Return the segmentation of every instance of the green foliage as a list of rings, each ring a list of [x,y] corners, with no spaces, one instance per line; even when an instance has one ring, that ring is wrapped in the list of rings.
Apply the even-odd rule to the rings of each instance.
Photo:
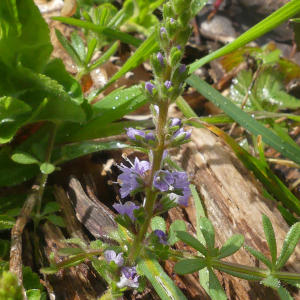
[[[230,237],[224,244],[219,251],[217,258],[220,259],[224,258],[228,256],[232,255],[239,250],[242,246],[244,242],[244,238],[242,235],[238,234]]]
[[[173,245],[179,241],[179,237],[178,239],[176,233],[178,231],[186,231],[187,229],[187,227],[184,221],[182,220],[175,220],[171,225],[169,229],[168,237],[169,235],[168,243],[171,245]]]
[[[153,231],[156,230],[163,230],[161,231],[166,232],[166,223],[164,219],[161,217],[157,216],[153,218],[151,222],[151,228]]]
[[[0,280],[0,299],[3,300],[23,300],[23,295],[21,286],[19,284],[17,277],[13,274],[7,271],[3,271],[1,275]]]
[[[13,217],[6,215],[0,215],[0,230],[9,229],[13,227],[15,223],[15,219]]]
[[[174,271],[179,274],[183,275],[196,272],[208,266],[206,259],[196,258],[197,259],[193,259],[183,260],[177,263],[174,268]]]

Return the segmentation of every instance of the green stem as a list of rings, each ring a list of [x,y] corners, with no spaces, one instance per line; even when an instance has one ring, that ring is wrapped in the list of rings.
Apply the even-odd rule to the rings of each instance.
[[[37,241],[36,229],[37,229],[40,220],[41,206],[42,199],[46,183],[48,176],[48,174],[41,174],[41,178],[40,185],[37,195],[37,207],[36,216],[34,220],[34,240]],[[50,163],[51,161],[51,157],[54,144],[57,131],[59,125],[58,123],[54,123],[51,129],[48,141],[47,150],[45,158],[45,163]],[[37,264],[38,262],[38,257],[39,257],[37,244],[35,244],[35,257]]]

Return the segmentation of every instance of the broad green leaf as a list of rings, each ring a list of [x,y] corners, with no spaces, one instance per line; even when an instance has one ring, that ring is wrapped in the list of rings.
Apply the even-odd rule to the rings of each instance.
[[[8,122],[9,123],[17,121],[17,120],[21,114],[27,113],[31,111],[31,107],[22,101],[18,99],[13,98],[5,96],[0,98],[0,124]]]
[[[40,169],[42,173],[46,174],[50,174],[54,172],[55,170],[55,166],[53,164],[47,163],[42,163],[44,164],[40,165]]]
[[[268,277],[262,280],[261,280],[260,284],[261,283],[264,285],[275,289],[279,287],[280,285],[280,281],[272,275],[269,275]]]
[[[31,289],[26,291],[26,295],[28,299],[29,300],[46,300],[47,298],[46,293],[42,293],[40,290],[36,289]]]
[[[174,271],[179,274],[183,275],[196,272],[204,268],[205,267],[207,267],[207,261],[208,260],[199,258],[200,259],[191,259],[183,260],[177,263],[174,268]]]
[[[0,59],[8,65],[13,66],[19,63],[24,67],[41,73],[52,52],[53,47],[50,41],[50,33],[49,28],[38,8],[32,0],[13,1],[9,0],[0,1],[0,24],[2,28],[1,32],[0,49]],[[1,71],[0,80],[5,76]]]
[[[13,217],[6,215],[0,215],[0,230],[9,229],[13,227],[15,223],[15,219]]]
[[[151,228],[153,231],[156,230],[163,230],[161,231],[166,232],[166,223],[164,219],[161,217],[157,216],[153,218],[151,222]]]
[[[266,128],[242,110],[236,106],[208,84],[195,75],[191,75],[186,81],[205,97],[214,103],[243,127],[248,130],[256,136],[260,134],[262,135],[263,141],[276,150],[288,158],[292,160],[298,164],[300,164],[300,151],[292,145],[284,141],[270,130]]]
[[[270,269],[272,269],[272,264],[270,260],[262,253],[256,250],[251,247],[244,245],[245,249],[248,251],[255,257],[262,262]]]
[[[195,249],[199,251],[199,252],[205,256],[207,256],[207,250],[204,245],[195,238],[186,232],[182,231],[177,231],[176,233],[178,238]]]
[[[62,85],[65,91],[72,100],[77,104],[82,104],[83,102],[83,96],[81,87],[78,81],[74,78],[67,72],[64,64],[62,60],[60,59],[55,58],[48,63],[45,68],[44,73],[47,76],[58,82],[58,84]]]
[[[17,152],[18,153],[14,153],[11,158],[12,158],[13,161],[20,164],[36,164],[40,165],[40,162],[34,157],[27,153]]]
[[[61,44],[73,60],[75,64],[79,67],[83,66],[82,65],[82,62],[80,57],[78,53],[76,51],[73,46],[63,35],[58,29],[55,29],[55,33],[57,38]]]
[[[37,289],[41,291],[45,290],[44,289],[43,285],[40,283],[40,279],[38,275],[38,274],[33,272],[30,267],[23,267],[23,280],[24,288],[27,290],[33,289]]]
[[[74,255],[76,254],[85,253],[85,251],[79,248],[61,248],[63,249],[59,249],[58,254],[64,256]]]
[[[143,273],[151,283],[155,290],[158,294],[162,300],[187,300],[186,298],[175,284],[171,278],[167,275],[156,260],[150,259],[145,259],[138,262],[138,270],[141,270]]]
[[[60,227],[65,227],[66,225],[64,219],[59,216],[55,215],[48,215],[44,217],[44,218],[49,220],[50,221],[54,224]]]
[[[263,214],[262,218],[264,231],[265,235],[269,248],[271,254],[272,260],[273,265],[275,265],[277,258],[277,248],[275,235],[273,227],[271,222],[269,218],[264,214]]]
[[[202,232],[204,238],[206,242],[206,247],[207,245],[208,249],[212,251],[214,249],[215,241],[215,234],[213,226],[209,219],[205,217],[201,217],[203,218],[200,218],[199,225]]]
[[[187,229],[187,227],[184,221],[182,220],[175,220],[171,225],[169,229],[168,237],[169,235],[168,243],[171,245],[173,245],[179,241],[179,240],[176,235],[176,231],[186,231]]]
[[[294,300],[292,296],[289,293],[284,287],[281,286],[277,288],[276,291],[277,291],[279,295],[281,300]]]
[[[193,0],[191,4],[191,11],[192,17],[196,16],[201,10],[201,9],[205,7],[205,6],[208,1],[209,0]]]
[[[192,73],[199,68],[210,61],[220,57],[233,51],[245,45],[263,35],[295,15],[300,12],[299,0],[292,0],[259,23],[237,38],[236,40],[229,44],[193,63],[190,66],[189,72]]]
[[[236,234],[229,238],[224,244],[220,250],[218,255],[217,258],[220,259],[224,258],[233,254],[239,250],[242,246],[244,242],[244,238],[243,235],[239,234]]]
[[[146,41],[144,41],[131,57],[130,57],[122,67],[109,81],[104,87],[97,90],[91,93],[88,97],[89,101],[93,100],[94,98],[117,80],[129,71],[130,71],[138,66],[149,58],[151,54],[158,50],[159,49],[155,38],[155,34],[153,33],[148,37]]]
[[[214,272],[211,268],[208,268],[209,274],[209,295],[211,296],[212,300],[227,300],[227,297],[217,277]]]
[[[127,44],[130,44],[136,47],[139,47],[141,43],[141,40],[137,39],[130,35],[117,30],[112,29],[107,27],[101,26],[88,22],[83,21],[76,19],[64,17],[52,17],[53,20],[55,20],[71,25],[80,27],[89,30],[106,35],[111,38],[113,38],[121,41]]]
[[[292,254],[300,238],[300,223],[295,223],[290,229],[287,234],[281,251],[276,263],[276,269],[281,269],[286,263],[289,258]]]
[[[51,213],[58,212],[60,209],[61,208],[59,204],[55,202],[47,202],[42,212],[41,216],[44,216]]]

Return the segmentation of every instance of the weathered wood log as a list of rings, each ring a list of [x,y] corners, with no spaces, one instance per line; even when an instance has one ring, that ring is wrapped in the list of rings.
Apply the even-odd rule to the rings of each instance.
[[[262,221],[262,214],[266,214],[270,219],[273,225],[278,246],[278,254],[282,247],[284,239],[289,228],[272,201],[262,196],[262,188],[251,172],[247,170],[231,150],[217,137],[207,130],[203,129],[194,129],[192,135],[192,142],[184,146],[179,150],[175,150],[176,158],[187,172],[195,174],[194,179],[197,189],[204,201],[208,216],[214,226],[216,233],[216,246],[220,247],[230,237],[235,234],[242,234],[245,238],[245,244],[258,250],[270,258],[268,247],[264,235]],[[251,300],[256,299],[279,299],[276,292],[256,282],[250,282],[233,277],[222,272],[216,272],[223,286],[229,299]],[[243,248],[226,260],[231,262],[253,266],[265,267]],[[300,249],[299,244],[283,270],[300,273]],[[194,202],[190,199],[189,206],[185,211],[192,224],[196,229],[195,209]],[[295,291],[293,295],[296,300],[300,299],[300,293]],[[210,299],[204,296],[200,299]]]

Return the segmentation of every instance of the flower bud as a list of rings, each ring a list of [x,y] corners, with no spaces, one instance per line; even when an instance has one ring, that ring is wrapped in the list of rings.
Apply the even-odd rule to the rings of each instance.
[[[170,81],[165,81],[165,83],[164,84],[168,91],[171,87],[172,85],[172,82]]]
[[[184,30],[179,32],[177,39],[177,43],[181,45],[185,45],[188,41],[189,37],[192,32],[192,28],[188,27]]]
[[[155,85],[148,81],[147,83],[146,81],[145,88],[152,96],[153,94],[153,89],[156,89],[157,91],[157,87]]]
[[[189,24],[189,22],[191,18],[191,13],[190,9],[186,9],[188,10],[184,10],[180,15],[178,19],[178,23],[180,27],[181,30],[187,29],[186,28]]]
[[[162,54],[160,53],[156,54],[158,55],[155,54],[150,57],[150,61],[152,68],[153,71],[155,76],[157,77],[161,77],[163,75],[164,67],[164,58]]]
[[[166,24],[166,28],[168,35],[169,39],[173,39],[174,38],[178,31],[178,25],[177,21],[176,21],[172,18],[168,19],[167,18]]]
[[[170,2],[169,2],[165,4],[164,3],[163,10],[163,19],[166,20],[168,18],[170,18],[174,16],[174,12],[172,6]]]
[[[172,47],[171,51],[170,52],[170,64],[173,68],[179,63],[182,58],[182,53],[181,51],[176,48],[178,47]]]

